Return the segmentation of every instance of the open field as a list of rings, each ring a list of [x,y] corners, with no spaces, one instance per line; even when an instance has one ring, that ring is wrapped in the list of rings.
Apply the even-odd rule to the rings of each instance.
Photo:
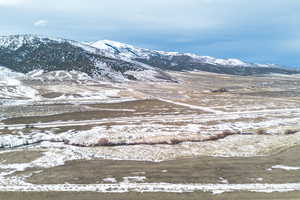
[[[271,156],[260,157],[242,158],[241,157],[231,158],[206,157],[181,159],[156,163],[144,161],[128,161],[106,160],[92,160],[88,161],[82,160],[66,162],[64,165],[46,169],[39,173],[34,175],[27,179],[29,183],[40,184],[57,184],[61,183],[80,184],[89,184],[108,183],[104,180],[108,178],[112,178],[119,182],[124,181],[124,177],[146,177],[139,182],[156,183],[196,183],[209,184],[228,183],[232,184],[253,183],[265,183],[274,184],[291,182],[295,183],[300,181],[300,170],[272,169],[272,166],[282,165],[287,166],[300,166],[300,158],[299,154],[300,146]],[[36,169],[37,171],[42,169]]]
[[[300,76],[293,75],[241,76],[220,75],[201,72],[171,73],[180,83],[133,82],[106,84],[76,85],[69,83],[60,83],[56,85],[46,85],[29,82],[25,83],[41,92],[38,99],[6,100],[0,109],[0,191],[0,195],[8,199],[18,199],[22,193],[10,193],[14,191],[28,191],[41,193],[32,193],[32,199],[42,196],[51,199],[59,193],[65,196],[67,200],[75,195],[74,190],[82,191],[79,196],[91,198],[101,194],[93,192],[130,192],[125,194],[103,194],[103,198],[122,198],[137,199],[143,194],[145,199],[154,197],[166,199],[176,197],[190,199],[232,199],[256,197],[260,199],[274,199],[278,198],[295,199],[299,198],[300,184],[299,176],[300,165],[298,153],[300,142]],[[144,194],[131,192],[174,192],[176,188],[183,192],[196,192],[189,194],[148,193]],[[274,193],[250,193],[251,191],[262,192],[269,191]],[[211,192],[227,192],[212,196]]]
[[[300,192],[278,193],[266,193],[244,192],[236,192],[214,195],[210,193],[199,192],[191,193],[133,193],[135,192],[117,194],[107,193],[103,193],[77,192],[20,192],[4,192],[0,194],[0,198],[8,200],[41,200],[39,199],[48,200],[55,200],[59,199],[70,200],[83,200],[81,199],[90,200],[98,199],[100,198],[104,200],[120,199],[125,200],[137,200],[141,199],[146,200],[154,200],[152,199],[161,200],[218,200],[250,200],[254,199],[259,200],[283,200],[281,199],[290,200],[299,200]]]

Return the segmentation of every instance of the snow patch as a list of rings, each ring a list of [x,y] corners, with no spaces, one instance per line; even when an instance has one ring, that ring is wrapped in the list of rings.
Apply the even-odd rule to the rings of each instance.
[[[281,165],[274,165],[276,166],[272,166],[271,169],[271,170],[274,169],[281,169],[290,171],[291,170],[300,170],[300,167],[296,167]]]

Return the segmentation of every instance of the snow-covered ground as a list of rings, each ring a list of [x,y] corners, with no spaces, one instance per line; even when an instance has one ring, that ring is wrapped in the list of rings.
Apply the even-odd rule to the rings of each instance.
[[[182,82],[178,84],[162,84],[152,83],[148,85],[139,84],[134,87],[130,83],[124,84],[111,84],[100,82],[90,84],[79,82],[72,83],[71,79],[90,79],[86,75],[75,72],[56,72],[46,73],[42,71],[35,71],[25,76],[3,68],[0,82],[4,88],[22,88],[22,95],[28,99],[21,99],[32,105],[45,108],[58,104],[72,104],[80,109],[83,114],[87,111],[110,112],[120,114],[113,117],[103,117],[80,120],[65,118],[59,119],[54,116],[53,121],[42,123],[37,122],[31,124],[34,128],[26,129],[28,123],[20,124],[0,124],[0,146],[6,147],[0,151],[0,155],[9,152],[34,150],[43,152],[41,156],[31,162],[18,164],[10,164],[0,163],[0,191],[76,191],[121,192],[131,191],[148,192],[182,192],[207,191],[216,193],[230,191],[284,192],[289,191],[300,191],[300,183],[263,184],[264,179],[256,177],[250,177],[249,181],[260,184],[231,184],[230,179],[220,177],[215,184],[148,183],[149,179],[146,174],[128,174],[119,182],[112,176],[99,177],[99,181],[107,184],[80,184],[34,185],[26,182],[26,175],[12,175],[16,172],[22,172],[29,168],[38,168],[42,169],[65,165],[66,161],[104,159],[146,161],[158,162],[189,157],[211,156],[220,157],[242,157],[265,156],[300,144],[300,136],[299,129],[300,113],[297,96],[290,98],[281,98],[270,96],[264,100],[268,107],[264,104],[260,105],[253,101],[260,99],[249,96],[241,96],[238,100],[235,95],[242,91],[280,91],[285,89],[280,81],[278,88],[273,89],[269,87],[254,88],[251,78],[235,83],[239,86],[246,84],[241,90],[226,93],[216,94],[197,88],[200,85],[197,78],[194,84],[195,88]],[[125,143],[132,141],[157,138],[169,138],[199,136],[208,137],[221,133],[225,130],[234,131],[242,133],[213,141],[199,142],[185,142],[174,145],[145,145],[93,147],[103,138],[113,142]],[[273,163],[261,170],[269,170],[273,173],[289,170],[297,171],[300,167],[277,163]],[[35,96],[28,95],[23,87],[28,87],[37,92]],[[130,102],[130,99],[144,99],[149,98],[157,98],[153,101]],[[44,97],[53,93],[61,93],[56,97]],[[297,89],[297,80],[291,80],[292,85]],[[39,84],[30,85],[30,81],[40,81]],[[279,77],[286,81],[290,81],[290,77]],[[222,82],[216,83],[216,87],[224,86]],[[258,134],[260,129],[265,129],[266,133]],[[201,83],[211,85],[206,79]],[[107,104],[118,101],[122,104]],[[206,78],[210,75],[205,74],[200,78]],[[230,78],[221,76],[222,81]],[[166,174],[169,169],[161,168]],[[267,84],[268,80],[259,81]],[[106,105],[99,105],[102,100]],[[233,85],[231,78],[228,82]],[[217,101],[217,105],[210,104]],[[39,115],[32,115],[39,119]],[[51,84],[56,81],[60,83]]]
[[[57,192],[91,192],[110,193],[114,193],[139,192],[164,192],[181,193],[202,191],[205,192],[211,192],[215,194],[218,194],[226,192],[239,192],[243,191],[256,192],[270,193],[275,192],[285,192],[300,191],[300,183],[274,184],[183,184],[161,183],[123,183],[115,184],[61,184],[33,185],[30,184],[26,185],[12,185],[0,186],[0,191],[5,192],[50,192],[48,191]]]
[[[42,70],[35,70],[26,74],[15,72],[5,67],[0,67],[0,104],[5,105],[18,105],[38,103],[44,102],[44,104],[49,101],[58,103],[59,102],[86,101],[89,103],[89,101],[98,101],[111,99],[113,101],[117,100],[112,98],[119,98],[119,94],[120,90],[116,88],[108,88],[113,86],[113,84],[109,82],[105,82],[92,78],[85,73],[77,71],[59,71],[45,72]],[[58,94],[58,97],[46,98],[41,94],[54,93]],[[101,84],[109,86],[105,88],[100,86]],[[40,84],[35,84],[34,81],[40,81]],[[118,100],[122,102],[122,99]]]
[[[211,184],[189,183],[179,184],[181,183],[168,183],[164,182],[148,183],[146,174],[134,176],[124,176],[122,181],[118,182],[114,177],[102,178],[103,184],[70,184],[66,183],[56,184],[33,184],[26,182],[26,179],[32,175],[32,173],[26,173],[22,176],[15,172],[22,172],[29,168],[39,168],[41,171],[32,172],[35,174],[41,172],[45,168],[49,168],[62,165],[68,160],[81,159],[89,160],[98,158],[97,157],[94,152],[89,150],[90,149],[85,150],[79,147],[73,147],[63,150],[62,145],[58,143],[50,145],[46,142],[40,146],[44,152],[42,156],[29,163],[11,164],[4,164],[0,163],[0,185],[0,191],[7,191],[18,192],[22,191],[27,192],[39,192],[50,191],[54,192],[63,191],[89,192],[116,193],[133,191],[140,192],[177,192],[177,193],[202,191],[217,194],[225,192],[234,192],[247,191],[271,193],[272,192],[281,192],[300,191],[300,183],[291,183],[273,184],[259,183],[231,184],[224,178],[220,177],[220,184]],[[2,151],[0,154],[11,152],[12,151]],[[43,148],[50,147],[50,151]],[[30,153],[30,148],[26,150]],[[22,150],[13,150],[17,152]],[[271,168],[277,168],[275,165]],[[83,151],[87,151],[84,154]],[[165,169],[164,172],[168,172]]]
[[[20,81],[25,78],[24,74],[15,72],[9,69],[4,67],[0,67],[0,100],[1,98],[8,99],[21,98],[34,99],[38,99],[38,91],[28,86],[26,86]]]
[[[85,83],[82,81],[92,81],[93,79],[85,73],[77,71],[60,71],[44,72],[44,70],[35,70],[26,74],[26,79],[33,80],[39,80],[43,82],[50,81],[74,81],[80,83]]]
[[[281,169],[289,171],[290,170],[300,170],[300,167],[287,166],[283,165],[277,165],[273,166],[269,169],[267,170],[277,169]]]

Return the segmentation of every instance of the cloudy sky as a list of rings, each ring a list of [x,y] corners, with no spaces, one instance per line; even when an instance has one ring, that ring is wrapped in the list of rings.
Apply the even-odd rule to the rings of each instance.
[[[152,49],[183,52],[189,52],[223,58],[239,58],[250,62],[273,63],[296,67],[300,67],[300,0],[170,0],[0,0],[0,35],[19,34],[29,33],[85,41],[93,41],[105,39],[114,40]]]

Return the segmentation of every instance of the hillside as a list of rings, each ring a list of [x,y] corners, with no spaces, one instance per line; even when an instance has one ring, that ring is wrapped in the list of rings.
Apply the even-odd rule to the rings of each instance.
[[[137,62],[121,59],[117,56],[110,54],[105,51],[74,41],[62,39],[55,39],[30,35],[16,35],[14,36],[8,36],[0,37],[0,64],[15,71],[25,73],[35,70],[55,71],[60,70],[70,71],[73,70],[80,71],[86,73],[94,78],[106,79],[115,81],[132,80],[137,80],[134,73],[125,73],[135,71],[138,78],[139,72],[146,70],[154,71],[149,79],[157,77],[157,79],[170,80],[168,76],[158,70]]]
[[[207,56],[200,56],[195,54],[157,51],[140,48],[117,42],[106,40],[90,43],[79,42],[71,40],[56,38],[51,38],[33,35],[12,35],[10,36],[4,36],[0,37],[0,65],[4,66],[17,72],[28,73],[35,70],[42,70],[46,72],[57,71],[79,71],[85,73],[91,77],[96,79],[121,82],[129,80],[152,81],[176,81],[168,73],[168,71],[204,71],[224,74],[239,75],[258,75],[272,73],[290,74],[299,73],[299,71],[287,69],[276,65],[248,63],[237,59],[220,59]]]
[[[255,75],[272,73],[291,74],[295,73],[299,73],[299,71],[286,69],[280,66],[272,64],[264,64],[248,63],[238,59],[221,59],[208,56],[202,56],[194,54],[188,53],[166,52],[162,51],[158,51],[135,47],[131,45],[121,43],[113,41],[106,40],[102,40],[88,44],[98,49],[101,49],[112,54],[125,58],[138,61],[151,66],[159,68],[163,70],[180,71],[192,71],[197,70],[224,74],[241,75]]]

